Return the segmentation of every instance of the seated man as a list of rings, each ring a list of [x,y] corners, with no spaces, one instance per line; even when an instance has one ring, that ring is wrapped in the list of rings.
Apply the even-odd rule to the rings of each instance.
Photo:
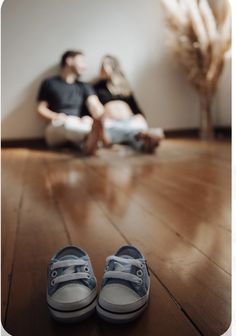
[[[90,85],[79,80],[79,77],[83,74],[86,67],[84,54],[80,51],[66,51],[61,58],[61,71],[60,75],[49,78],[43,81],[40,88],[38,96],[38,103],[37,110],[40,116],[44,118],[48,123],[45,135],[48,146],[59,146],[69,142],[74,144],[81,148],[84,153],[90,155],[96,151],[98,142],[102,137],[102,127],[101,118],[104,109],[102,105]],[[83,116],[83,108],[85,104],[91,116]]]

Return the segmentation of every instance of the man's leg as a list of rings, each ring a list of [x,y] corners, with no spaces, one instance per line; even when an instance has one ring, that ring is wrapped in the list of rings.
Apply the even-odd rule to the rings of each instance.
[[[84,118],[80,118],[72,116],[68,116],[64,122],[65,134],[66,140],[70,142],[79,147],[80,145],[85,139],[91,131],[93,122],[92,118],[88,117],[87,118],[89,119],[84,120]]]
[[[81,145],[80,144],[91,131],[93,122],[92,118],[88,117],[84,120],[84,118],[79,118],[70,116],[63,120],[54,120],[48,125],[46,129],[45,136],[47,144],[51,147],[61,146],[67,142],[70,142],[78,146]]]
[[[88,116],[80,118],[69,117],[65,124],[66,134],[66,139],[72,143],[80,147],[80,148],[86,155],[90,155],[94,154],[98,147],[98,143],[101,138],[103,125],[100,120],[94,120]]]
[[[102,141],[103,131],[103,124],[101,120],[100,119],[98,120],[94,119],[93,122],[91,131],[88,135],[83,143],[82,147],[81,147],[83,152],[87,155],[91,155],[95,153],[98,148],[98,144],[101,139]]]
[[[67,142],[65,129],[64,125],[64,121],[60,120],[54,120],[46,127],[45,134],[45,138],[46,142],[49,147],[57,147],[62,145],[66,143]]]
[[[47,144],[52,147],[60,146],[68,142],[72,143],[80,148],[85,154],[90,155],[95,152],[102,133],[102,126],[101,122],[96,121],[94,122],[92,118],[88,116],[81,118],[70,116],[65,120],[53,120],[50,124],[46,129],[45,135]]]

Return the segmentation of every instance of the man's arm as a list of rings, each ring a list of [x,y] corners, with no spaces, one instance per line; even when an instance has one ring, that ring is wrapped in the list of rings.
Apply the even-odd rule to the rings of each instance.
[[[100,119],[102,116],[104,112],[104,107],[101,103],[96,95],[91,95],[87,98],[86,103],[87,107],[91,115],[94,119]]]
[[[65,119],[67,117],[66,114],[62,113],[57,113],[53,111],[48,108],[48,104],[47,101],[39,101],[38,103],[37,110],[38,114],[45,120],[47,121],[51,121],[57,119]]]

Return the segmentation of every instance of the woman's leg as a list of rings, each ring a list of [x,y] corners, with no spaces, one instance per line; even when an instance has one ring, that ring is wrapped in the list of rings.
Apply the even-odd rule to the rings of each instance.
[[[134,149],[145,152],[150,153],[154,152],[154,151],[159,144],[164,135],[162,130],[157,128],[153,129],[149,129],[146,119],[141,115],[135,115],[128,119],[120,121],[108,120],[105,123],[105,128],[107,137],[111,143],[121,143],[126,142],[130,144]]]
[[[135,115],[132,120],[133,124],[132,125],[137,127],[137,131],[134,137],[130,138],[133,140],[131,140],[133,147],[139,150],[141,149],[144,152],[151,153],[159,146],[160,142],[164,137],[164,133],[162,129],[160,128],[149,128],[146,119],[141,115]],[[139,126],[141,128],[138,130]]]
[[[142,131],[144,131],[148,129],[148,127],[147,123],[145,119],[142,115],[135,115],[125,120],[121,120],[117,121],[116,120],[106,119],[104,122],[105,133],[108,140],[113,144],[128,143],[133,147],[137,149],[142,145],[142,142],[135,138],[135,135]]]

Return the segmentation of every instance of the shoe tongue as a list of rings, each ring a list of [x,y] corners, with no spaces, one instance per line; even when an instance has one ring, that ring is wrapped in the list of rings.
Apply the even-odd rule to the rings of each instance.
[[[119,257],[126,259],[134,259],[132,256],[128,255],[122,255]]]
[[[131,270],[132,265],[131,264],[127,264],[126,262],[119,261],[115,261],[114,265],[114,269],[117,271],[128,272],[128,274]],[[132,257],[127,255],[123,255],[119,257],[122,257],[120,258],[129,259],[135,259]]]
[[[128,274],[131,270],[131,265],[127,264],[122,264],[118,262],[115,262],[114,266],[114,270],[117,271],[128,272]]]
[[[64,271],[63,274],[67,274],[74,273],[75,269],[76,266],[71,266],[67,267]],[[73,260],[79,259],[76,256],[72,255],[68,255],[61,257],[60,260],[61,261],[74,259]]]
[[[88,261],[88,257],[85,255],[80,257],[73,255],[69,255],[69,254],[57,259],[57,261],[61,261],[72,260],[82,259],[87,262]],[[62,273],[60,273],[64,275],[67,274],[72,274],[76,272],[76,268],[81,266],[70,266],[62,269]],[[86,286],[88,286],[88,285],[84,279],[79,279],[77,280],[71,280],[71,282],[75,282],[75,281]]]
[[[77,259],[77,257],[73,255],[67,255],[62,257],[58,260],[62,261],[65,260]]]

